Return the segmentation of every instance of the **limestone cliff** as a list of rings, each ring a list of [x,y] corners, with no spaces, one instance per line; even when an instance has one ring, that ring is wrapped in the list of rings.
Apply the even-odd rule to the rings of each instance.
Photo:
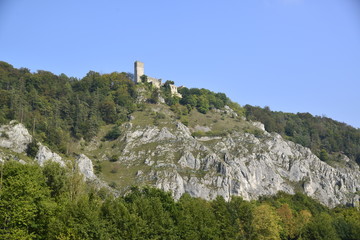
[[[104,166],[113,166],[111,178],[120,180],[119,190],[123,190],[132,185],[150,185],[173,193],[174,198],[178,199],[185,193],[206,199],[213,199],[219,195],[227,199],[234,195],[241,196],[245,199],[255,199],[263,195],[272,195],[280,191],[292,194],[298,191],[303,192],[331,208],[339,204],[359,204],[360,183],[359,166],[344,156],[342,161],[335,166],[331,166],[321,160],[308,149],[284,139],[278,134],[265,132],[262,124],[248,122],[241,120],[244,126],[251,126],[258,131],[233,130],[224,134],[195,137],[191,136],[194,130],[175,120],[156,126],[152,124],[138,124],[135,116],[131,121],[121,126],[121,136],[116,140],[108,143],[111,148],[103,147],[104,142],[95,139],[82,149],[83,153],[74,158],[77,167],[86,179],[105,187],[104,181],[111,182],[106,176],[106,169],[97,177],[94,172],[94,158]],[[23,125],[13,122],[9,125],[0,126],[0,147],[9,149],[14,152],[19,153],[24,152],[28,144],[32,141],[32,137]],[[40,144],[35,160],[41,165],[46,161],[55,161],[65,166],[65,161],[57,154],[53,152],[47,147]],[[115,162],[109,162],[109,157],[112,153],[117,158]],[[4,159],[4,153],[0,151],[0,159]],[[211,127],[200,127],[200,129],[211,129]],[[234,115],[226,108],[227,114]]]
[[[333,207],[339,204],[353,204],[359,202],[360,178],[358,165],[352,163],[344,156],[344,161],[335,168],[323,162],[308,149],[289,141],[284,140],[280,135],[266,132],[260,123],[252,123],[262,131],[259,136],[243,132],[235,132],[222,137],[206,137],[196,138],[192,137],[188,128],[180,123],[176,123],[176,128],[172,131],[167,127],[148,126],[143,128],[137,127],[127,124],[124,128],[124,135],[119,141],[125,143],[119,158],[120,163],[124,166],[147,164],[148,168],[135,176],[137,182],[147,182],[166,191],[171,191],[176,199],[186,192],[195,197],[200,197],[206,199],[212,199],[219,195],[228,200],[232,195],[241,196],[246,199],[255,199],[263,195],[272,195],[280,191],[292,194],[299,190],[328,206]]]

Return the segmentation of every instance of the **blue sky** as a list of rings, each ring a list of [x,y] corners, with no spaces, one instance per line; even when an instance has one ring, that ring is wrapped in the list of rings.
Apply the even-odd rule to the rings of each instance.
[[[216,92],[224,92],[233,100],[242,105],[270,106],[272,110],[288,112],[309,112],[314,115],[324,115],[359,128],[360,124],[359,94],[360,90],[360,1],[354,0],[193,0],[172,1],[156,0],[123,1],[119,0],[64,0],[60,1],[38,0],[0,0],[0,60],[5,61],[16,67],[28,67],[31,71],[47,70],[57,74],[64,73],[69,76],[82,77],[90,70],[106,73],[117,71],[133,72],[133,61],[138,60],[145,62],[145,73],[150,76],[174,81],[179,86],[206,88]]]

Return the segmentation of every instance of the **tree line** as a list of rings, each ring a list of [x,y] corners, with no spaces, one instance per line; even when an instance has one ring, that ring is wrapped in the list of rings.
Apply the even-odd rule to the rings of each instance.
[[[183,98],[176,97],[171,94],[170,87],[175,82],[167,80],[160,90],[154,87],[149,83],[144,82],[138,86],[134,84],[132,74],[123,72],[119,73],[101,74],[90,70],[86,76],[80,79],[69,77],[64,74],[56,75],[50,72],[41,70],[31,73],[29,69],[25,68],[18,69],[7,63],[0,61],[0,124],[6,124],[11,120],[17,120],[25,125],[30,130],[37,140],[47,144],[54,150],[67,154],[67,144],[72,139],[82,139],[89,140],[97,134],[100,127],[107,124],[120,124],[129,120],[130,115],[135,111],[144,109],[145,105],[138,100],[138,88],[145,90],[146,102],[154,104],[159,103],[160,97],[164,98],[166,104],[177,114],[179,119],[187,115],[193,108],[204,114],[213,108],[222,108],[227,104],[242,115],[242,108],[237,104],[233,102],[223,93],[215,93],[205,89],[189,88],[184,87],[179,90]]]
[[[17,120],[25,125],[39,141],[46,143],[56,150],[66,154],[67,148],[67,144],[71,138],[88,140],[97,134],[99,127],[106,124],[121,123],[128,120],[128,116],[138,108],[136,102],[137,94],[135,85],[127,73],[123,73],[100,74],[91,70],[83,79],[68,77],[64,74],[56,75],[50,72],[40,70],[34,73],[25,68],[17,69],[5,62],[0,62],[0,124],[6,124],[11,120]]]
[[[25,68],[18,69],[7,63],[0,61],[0,124],[5,124],[14,119],[24,124],[38,140],[47,144],[53,149],[63,153],[67,153],[70,139],[82,139],[89,140],[97,134],[100,127],[107,124],[120,124],[128,120],[131,113],[144,108],[144,104],[137,102],[138,93],[137,87],[132,80],[133,76],[126,72],[105,74],[90,71],[81,79],[69,77],[64,74],[56,75],[50,72],[41,70],[34,73]],[[360,164],[360,130],[326,117],[313,116],[308,113],[299,113],[295,114],[271,111],[269,107],[261,108],[248,105],[242,107],[238,104],[233,102],[223,93],[215,93],[206,89],[190,88],[179,88],[182,98],[171,95],[170,88],[171,81],[167,81],[159,90],[148,84],[142,85],[149,92],[148,103],[158,103],[160,95],[184,124],[188,123],[187,114],[194,109],[205,114],[212,108],[222,109],[226,104],[241,116],[245,115],[247,119],[264,123],[266,130],[270,132],[276,132],[288,139],[309,148],[324,161],[338,161],[343,153]]]
[[[0,165],[0,239],[357,239],[360,234],[360,216],[357,208],[344,208],[328,209],[300,193],[293,196],[281,193],[274,197],[270,197],[248,202],[239,197],[234,197],[228,202],[219,197],[212,201],[193,198],[186,194],[178,201],[174,201],[169,193],[150,188],[131,188],[125,196],[116,198],[105,189],[101,189],[85,184],[83,178],[76,170],[75,165],[65,169],[54,163],[47,163],[43,168],[30,164],[23,165],[13,160]],[[0,124],[5,124],[14,119],[24,124],[38,140],[47,143],[53,150],[66,153],[68,142],[72,139],[82,139],[89,140],[96,135],[100,127],[107,124],[120,124],[128,120],[131,113],[145,107],[137,102],[138,94],[137,87],[128,73],[100,74],[91,70],[83,79],[69,77],[64,74],[56,75],[50,72],[41,70],[34,73],[25,68],[17,69],[5,62],[0,62]],[[324,117],[314,117],[309,114],[290,114],[272,111],[247,105],[243,108],[232,102],[222,93],[215,93],[205,89],[181,88],[182,99],[170,95],[169,82],[159,90],[147,85],[149,103],[158,103],[160,95],[180,119],[185,121],[188,113],[194,109],[204,114],[213,108],[222,108],[227,104],[240,115],[245,114],[248,119],[263,122],[267,130],[278,132],[288,139],[309,147],[324,160],[334,159],[341,151],[359,162],[359,130]],[[103,139],[110,140],[118,137],[118,130],[115,126]],[[30,147],[28,154],[35,151]],[[34,142],[29,146],[36,146]]]
[[[143,188],[134,187],[130,188],[125,196],[115,198],[107,189],[98,189],[85,183],[82,176],[73,168],[63,168],[57,163],[47,162],[43,168],[35,164],[22,164],[16,161],[6,161],[0,168],[1,179],[0,186],[0,239],[187,239],[191,240],[198,239],[320,239],[328,240],[337,239],[357,239],[360,235],[360,211],[355,208],[342,208],[328,209],[303,194],[290,195],[283,193],[270,197],[264,197],[256,201],[246,201],[239,197],[233,197],[227,202],[221,197],[208,201],[185,194],[178,201],[174,201],[170,194],[157,189],[147,187]]]

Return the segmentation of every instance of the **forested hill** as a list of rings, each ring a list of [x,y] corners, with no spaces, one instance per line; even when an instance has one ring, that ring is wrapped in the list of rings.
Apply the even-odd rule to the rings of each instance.
[[[0,62],[0,167],[0,239],[233,239],[352,239],[360,239],[359,185],[359,167],[344,156],[337,166],[329,166],[342,153],[359,162],[359,130],[330,119],[303,114],[282,113],[247,105],[243,107],[233,102],[224,94],[196,88],[180,88],[181,99],[172,95],[170,89],[171,80],[158,89],[146,82],[135,85],[129,72],[102,74],[91,71],[81,79],[40,71],[33,73],[25,68],[17,69],[5,62]],[[245,120],[262,121],[267,130],[278,134],[263,131],[263,125]],[[312,151],[290,141],[310,147]],[[318,154],[325,163],[319,160],[312,152]]]
[[[290,140],[309,148],[318,155],[321,160],[326,161],[337,161],[340,153],[345,154],[346,155],[360,164],[360,129],[356,129],[344,123],[338,122],[326,117],[314,116],[308,113],[298,113],[296,114],[271,111],[268,107],[262,108],[245,105],[247,119],[257,121],[264,123],[266,130],[270,132],[276,132],[280,134],[284,137]]]
[[[145,105],[138,101],[137,86],[133,83],[131,74],[123,72],[119,73],[101,74],[91,71],[81,79],[69,77],[64,74],[56,75],[50,72],[40,70],[34,73],[25,68],[17,69],[5,62],[0,62],[0,124],[5,124],[14,119],[25,124],[27,128],[32,130],[38,140],[46,143],[54,149],[63,153],[67,152],[66,144],[72,138],[89,140],[96,135],[102,125],[127,122],[132,112],[143,109]],[[189,88],[181,88],[182,99],[170,96],[166,83],[161,91],[149,88],[148,103],[157,103],[161,95],[181,121],[186,124],[188,120],[186,115],[190,110],[195,108],[200,112],[205,114],[209,109],[216,108],[220,109],[227,105],[233,109],[240,115],[245,115],[248,120],[253,120],[263,122],[267,131],[276,132],[290,140],[310,148],[324,161],[336,161],[339,153],[343,153],[360,164],[360,130],[325,117],[315,117],[308,113],[292,114],[272,111],[268,108],[255,107],[247,105],[243,108],[228,99],[224,93],[214,93],[205,89]]]
[[[135,85],[128,77],[126,73],[121,73],[101,74],[91,71],[83,78],[79,79],[68,77],[64,74],[58,76],[48,71],[39,71],[32,73],[26,68],[17,69],[4,62],[0,62],[0,124],[8,123],[12,118],[21,122],[28,128],[32,130],[38,140],[48,144],[54,149],[66,153],[66,144],[70,138],[84,138],[88,140],[92,137],[96,135],[100,126],[106,124],[127,121],[127,116],[136,109],[136,96]]]
[[[115,72],[108,74],[101,74],[91,71],[81,79],[66,76],[65,74],[55,75],[51,72],[40,70],[34,73],[25,68],[17,69],[5,62],[0,62],[0,124],[5,124],[12,120],[17,120],[25,125],[39,141],[47,143],[53,149],[63,153],[67,152],[66,144],[72,138],[89,140],[96,135],[100,127],[107,124],[119,124],[128,121],[131,113],[144,110],[145,106],[144,102],[157,104],[161,96],[165,101],[178,116],[181,121],[186,122],[186,114],[195,108],[200,112],[205,114],[210,108],[222,108],[226,105],[230,106],[239,113],[243,110],[239,105],[232,102],[223,93],[214,93],[205,89],[182,89],[183,99],[171,96],[169,86],[170,81],[166,82],[161,91],[152,87],[148,84],[142,84],[141,88],[146,91],[146,100],[138,98],[137,87],[132,80],[132,74]]]

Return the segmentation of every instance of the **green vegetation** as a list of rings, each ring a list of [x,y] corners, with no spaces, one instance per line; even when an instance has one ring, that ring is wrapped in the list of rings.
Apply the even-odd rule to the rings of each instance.
[[[121,132],[118,126],[114,126],[103,138],[103,140],[111,141],[117,139],[121,134]]]
[[[222,93],[215,93],[205,89],[183,88],[179,90],[183,98],[172,96],[170,90],[171,81],[167,81],[161,89],[155,89],[145,82],[136,86],[127,73],[101,74],[91,71],[81,80],[44,71],[31,72],[26,68],[16,69],[4,62],[0,62],[0,124],[5,124],[14,119],[24,124],[32,131],[35,138],[26,150],[27,156],[20,154],[12,157],[26,159],[26,165],[14,161],[8,161],[0,165],[0,239],[255,239],[357,239],[360,234],[360,212],[358,208],[345,208],[328,209],[303,194],[288,195],[281,193],[273,197],[264,197],[257,201],[248,202],[239,197],[234,197],[227,203],[221,196],[211,201],[190,197],[187,193],[175,202],[169,193],[150,188],[125,188],[131,185],[136,174],[146,174],[152,169],[142,166],[144,159],[139,159],[126,166],[119,161],[122,145],[118,140],[125,125],[120,125],[131,118],[133,125],[142,127],[152,124],[161,127],[174,127],[177,119],[194,130],[193,137],[220,137],[235,131],[249,132],[261,138],[264,133],[239,118],[246,115],[249,120],[262,121],[268,131],[277,132],[290,140],[311,148],[325,162],[335,161],[342,152],[360,164],[360,131],[325,117],[314,117],[309,114],[292,114],[272,111],[268,108],[253,107],[248,105],[243,108],[230,100]],[[47,162],[43,168],[31,163],[30,157],[34,157],[38,149],[37,141],[44,142],[55,151],[66,153],[87,150],[96,159],[95,170],[100,177],[110,183],[110,188],[127,190],[124,197],[113,198],[108,189],[98,189],[83,182],[83,177],[72,168],[62,168],[56,163]],[[135,151],[146,151],[153,148],[156,143],[140,145]],[[229,114],[223,109],[227,105],[240,116]],[[103,140],[96,148],[88,141],[95,137],[96,141]],[[138,103],[138,94],[143,94],[144,102]],[[159,104],[161,96],[166,104]],[[101,156],[107,156],[107,160],[101,160]],[[0,133],[2,137],[7,137],[5,133]],[[205,172],[198,171],[199,176]],[[10,150],[0,149],[5,152]]]
[[[136,111],[144,111],[146,103],[136,103],[138,91],[129,73],[123,73],[100,74],[91,70],[83,79],[68,77],[63,73],[58,76],[46,71],[40,70],[33,74],[26,68],[17,69],[5,62],[0,62],[0,124],[5,124],[12,120],[17,120],[31,129],[36,140],[45,143],[50,146],[53,150],[68,154],[71,150],[68,143],[82,139],[88,141],[98,134],[100,127],[109,124],[120,124],[128,120],[131,114],[136,115]],[[170,86],[174,81],[166,81],[160,90],[154,88],[149,84],[144,83],[139,87],[145,90],[147,102],[151,104],[159,103],[159,96],[163,97],[175,115],[176,119],[188,126],[194,127],[194,121],[198,121],[199,115],[194,119],[193,110],[211,116],[211,109],[223,109],[226,104],[240,116],[246,115],[247,119],[263,122],[267,131],[276,132],[290,140],[312,149],[322,160],[330,162],[340,160],[339,154],[343,153],[360,164],[360,130],[338,122],[325,117],[315,117],[307,113],[292,114],[272,111],[267,107],[263,108],[247,105],[243,108],[229,99],[224,93],[215,93],[205,89],[193,88],[189,89],[185,87],[178,89],[183,97],[179,98],[171,95]],[[112,141],[121,133],[115,128],[105,136],[103,140]],[[214,119],[214,125],[219,126],[227,121],[228,116],[220,119]],[[159,125],[164,118],[160,114],[154,117],[154,124]],[[33,144],[29,150],[29,155],[37,148]],[[223,129],[211,129],[215,132],[227,132]],[[145,120],[145,125],[150,122]],[[143,81],[147,77],[142,76]],[[222,124],[216,124],[215,120]]]
[[[37,140],[32,139],[34,140],[32,142],[28,144],[26,151],[26,154],[30,157],[34,158],[36,155],[39,149],[38,144],[36,141]]]
[[[17,69],[5,62],[0,62],[0,124],[6,124],[11,120],[16,120],[22,123],[31,130],[36,140],[48,145],[54,150],[68,155],[73,150],[68,143],[72,141],[75,142],[82,139],[88,141],[97,135],[102,126],[113,124],[119,125],[129,120],[130,114],[135,116],[137,111],[144,111],[147,105],[158,104],[162,95],[166,103],[175,114],[175,117],[186,125],[190,124],[189,113],[194,109],[204,114],[213,109],[220,109],[227,105],[231,106],[234,111],[241,115],[244,111],[239,105],[230,101],[224,93],[215,93],[205,89],[183,88],[179,90],[183,97],[182,99],[171,94],[170,85],[174,81],[166,81],[161,89],[156,89],[146,82],[136,86],[128,73],[123,73],[100,74],[91,70],[83,79],[68,77],[64,74],[55,75],[50,72],[40,70],[34,73],[25,68]],[[120,136],[119,128],[115,127],[104,136],[103,141],[111,141]],[[154,125],[160,125],[166,117],[160,111],[154,118]],[[136,103],[139,88],[147,103]],[[35,150],[35,145],[29,150],[29,154],[34,154],[30,151]],[[142,80],[146,81],[146,76],[142,76]],[[145,120],[146,125],[150,122]]]
[[[60,167],[58,163],[47,162],[43,168],[37,165],[21,164],[15,161],[9,161],[1,165],[0,200],[0,239],[190,239],[308,239],[357,239],[360,234],[360,211],[355,208],[343,208],[329,209],[302,194],[289,195],[281,192],[276,196],[263,198],[258,201],[245,201],[239,197],[234,197],[227,203],[221,196],[211,201],[191,197],[187,194],[183,195],[176,203],[170,194],[157,189],[132,187],[124,197],[115,198],[105,189],[96,189],[84,183],[82,176],[76,172]],[[116,188],[117,183],[113,182],[111,186]]]
[[[210,91],[206,89],[202,89],[194,88],[189,89],[185,87],[183,87],[178,91],[182,94],[182,98],[179,103],[186,106],[190,109],[196,108],[199,112],[206,114],[211,108],[215,108],[220,109],[222,108],[230,102],[231,102],[224,93],[215,93]]]
[[[129,115],[139,107],[135,104],[137,95],[135,84],[131,81],[126,73],[121,73],[101,74],[91,71],[83,78],[79,79],[68,77],[64,74],[58,76],[46,71],[39,70],[35,73],[31,73],[28,69],[24,68],[18,69],[14,68],[9,64],[4,62],[0,62],[0,124],[6,124],[11,120],[17,120],[26,125],[27,129],[32,129],[36,139],[47,144],[53,149],[67,154],[68,143],[71,138],[89,140],[97,134],[99,127],[108,124],[121,123],[128,120]]]
[[[321,160],[326,161],[331,160],[336,161],[338,157],[338,153],[343,153],[360,164],[360,129],[356,129],[344,123],[338,122],[326,117],[313,116],[308,113],[300,113],[296,114],[271,111],[268,107],[263,108],[246,105],[245,107],[247,119],[257,121],[264,123],[266,130],[270,132],[276,132],[290,140],[309,148],[318,155]]]

